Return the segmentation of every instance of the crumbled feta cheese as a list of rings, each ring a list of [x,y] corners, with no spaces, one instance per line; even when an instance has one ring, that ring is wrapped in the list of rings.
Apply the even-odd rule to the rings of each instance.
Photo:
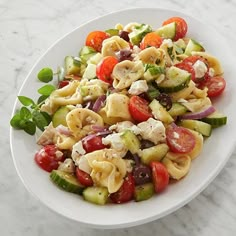
[[[173,43],[171,39],[164,39],[162,43],[162,45],[167,45],[168,49],[169,48],[173,47]]]
[[[76,166],[77,164],[78,168],[87,173],[90,174],[92,170],[86,157],[86,155],[82,156],[79,158],[80,159],[76,161]]]
[[[76,161],[79,157],[80,159],[80,156],[85,154],[86,152],[84,149],[81,141],[77,142],[77,143],[73,145],[72,152],[72,154],[71,155],[73,160]]]
[[[69,173],[74,173],[75,169],[75,166],[73,160],[69,158],[67,158],[62,164],[61,162],[58,168],[58,170],[59,170]]]
[[[147,91],[148,90],[148,86],[146,80],[140,80],[133,82],[131,85],[129,90],[128,91],[129,94],[134,95],[138,95],[142,93]]]
[[[125,130],[126,129],[130,130],[136,135],[140,134],[140,129],[135,125],[131,122],[129,121],[124,121],[122,122],[118,122],[118,123],[113,125],[109,127],[109,130],[118,132],[119,133]]]
[[[137,126],[140,128],[140,135],[141,135],[143,139],[148,140],[156,144],[165,141],[166,137],[165,132],[165,128],[162,122],[154,119],[153,118],[149,118],[147,121],[139,123]]]
[[[114,133],[109,135],[104,138],[102,138],[102,143],[105,145],[110,145],[111,147],[112,148],[119,151],[126,149],[126,148],[120,136],[120,133]]]
[[[177,139],[180,137],[178,133],[177,132],[173,132],[174,138]]]
[[[213,77],[215,73],[215,70],[213,68],[209,68],[209,72],[208,70],[209,76]]]
[[[195,73],[196,78],[202,78],[205,74],[207,71],[207,67],[204,62],[200,61],[202,60],[197,60],[193,65],[193,66]]]

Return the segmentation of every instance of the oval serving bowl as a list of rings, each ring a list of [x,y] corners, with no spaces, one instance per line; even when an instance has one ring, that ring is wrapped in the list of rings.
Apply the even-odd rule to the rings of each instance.
[[[108,204],[104,206],[100,206],[94,205],[83,200],[81,196],[69,193],[61,190],[52,183],[49,178],[49,174],[38,167],[33,160],[34,154],[39,148],[36,144],[34,137],[26,134],[22,131],[11,129],[10,136],[12,154],[15,166],[20,177],[27,189],[45,205],[54,211],[85,226],[99,228],[123,228],[142,224],[162,217],[176,210],[187,203],[195,197],[213,180],[223,167],[233,151],[235,142],[234,134],[236,131],[236,113],[233,111],[236,104],[236,90],[233,85],[234,77],[232,62],[233,60],[226,42],[222,36],[205,24],[185,14],[171,10],[163,9],[138,9],[130,9],[109,14],[91,21],[79,27],[59,40],[52,46],[45,53],[34,66],[21,87],[19,94],[37,99],[37,90],[42,84],[36,78],[38,71],[44,67],[51,67],[56,71],[57,67],[63,64],[64,57],[67,55],[77,55],[79,50],[84,44],[86,35],[93,30],[104,30],[114,27],[117,23],[126,24],[132,22],[137,22],[150,24],[154,29],[160,27],[162,22],[168,18],[174,16],[181,16],[188,22],[188,31],[187,35],[200,41],[209,52],[220,60],[225,71],[224,76],[227,82],[227,86],[226,90],[220,98],[214,101],[214,103],[218,109],[228,116],[228,124],[214,130],[211,137],[205,141],[203,152],[197,159],[193,161],[190,172],[185,178],[178,182],[169,186],[166,191],[146,201],[140,202],[130,202],[125,204],[115,205]],[[13,112],[21,105],[16,101]]]

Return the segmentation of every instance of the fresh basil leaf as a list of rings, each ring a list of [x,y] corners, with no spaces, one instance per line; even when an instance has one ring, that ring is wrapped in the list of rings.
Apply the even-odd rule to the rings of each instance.
[[[21,117],[20,113],[16,113],[11,119],[10,121],[10,125],[14,128],[21,129],[20,123],[21,119]]]
[[[23,129],[25,132],[31,135],[34,135],[36,131],[36,126],[34,122],[28,120],[28,121],[25,122],[25,127]]]
[[[35,105],[33,104],[35,104],[33,100],[32,99],[25,96],[18,96],[18,100],[25,106]]]
[[[44,68],[40,70],[37,76],[40,81],[46,83],[50,82],[53,78],[53,72],[51,68]]]
[[[42,114],[47,121],[47,125],[52,121],[52,117],[46,112],[41,112],[43,111],[39,112]]]
[[[20,110],[20,117],[23,119],[31,119],[32,117],[31,113],[29,109],[25,107],[22,107]]]
[[[52,85],[46,85],[38,89],[38,93],[45,96],[49,96],[55,89],[56,88]]]
[[[35,110],[34,112],[33,110],[32,117],[33,121],[40,130],[44,131],[44,127],[48,125],[48,121],[47,120],[41,112],[37,110]]]
[[[37,103],[38,104],[40,104],[44,102],[49,96],[43,95],[42,95],[38,98]]]

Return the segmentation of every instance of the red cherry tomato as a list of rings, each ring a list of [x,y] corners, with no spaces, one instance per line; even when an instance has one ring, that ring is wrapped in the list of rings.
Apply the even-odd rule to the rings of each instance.
[[[36,153],[34,158],[36,163],[43,169],[46,171],[50,172],[53,170],[58,168],[60,162],[64,161],[65,158],[62,152],[61,153],[55,145],[46,145]]]
[[[166,130],[166,135],[167,143],[169,147],[172,152],[181,153],[187,153],[192,151],[195,145],[196,141],[194,135],[187,129],[183,127],[175,126],[169,126]]]
[[[62,88],[69,84],[69,81],[67,80],[62,80],[64,81],[60,81],[58,87],[61,88]]]
[[[211,77],[201,83],[200,83],[198,87],[202,89],[205,87],[209,88],[207,92],[209,97],[216,97],[220,95],[224,90],[226,86],[226,82],[224,78],[220,76],[214,76],[216,77]]]
[[[107,56],[97,65],[96,70],[96,74],[99,79],[107,83],[112,84],[113,80],[111,76],[113,69],[118,62],[118,61],[115,57],[111,56]]]
[[[92,186],[93,186],[93,181],[90,175],[87,173],[81,170],[77,167],[76,168],[76,176],[79,182],[83,185],[87,187]]]
[[[103,149],[107,147],[107,146],[102,143],[102,137],[100,136],[93,136],[90,138],[86,138],[82,140],[83,147],[87,154],[88,153],[92,152],[94,151]]]
[[[87,35],[85,45],[88,46],[89,46],[95,49],[96,51],[101,52],[102,44],[102,43],[105,39],[109,38],[109,35],[106,33],[102,31],[93,31],[91,32]]]
[[[153,46],[159,48],[162,43],[162,38],[154,32],[153,32],[146,34],[144,38],[142,40],[140,44],[140,47],[142,50],[148,47],[149,47]]]
[[[148,102],[144,99],[138,96],[132,96],[129,101],[129,111],[134,120],[139,121],[137,122],[142,122],[147,120],[152,117],[152,114],[150,109],[148,105]]]
[[[190,73],[191,75],[191,81],[192,79],[195,83],[196,78],[195,77],[195,71],[192,65],[186,63],[180,62],[182,63],[175,64],[175,66]]]
[[[134,179],[132,175],[133,174],[127,174],[129,175],[125,178],[123,183],[121,187],[117,192],[110,194],[110,198],[113,203],[122,203],[127,202],[133,199],[134,195],[135,186]]]
[[[176,33],[174,39],[175,41],[179,39],[179,38],[183,38],[186,35],[188,28],[186,21],[182,18],[180,17],[172,17],[163,22],[163,26],[171,23],[174,22],[176,23]]]
[[[168,172],[166,168],[163,164],[159,162],[154,161],[150,163],[150,164],[152,171],[152,177],[154,185],[155,191],[156,192],[158,193],[163,191],[167,186],[169,183],[169,176]]]

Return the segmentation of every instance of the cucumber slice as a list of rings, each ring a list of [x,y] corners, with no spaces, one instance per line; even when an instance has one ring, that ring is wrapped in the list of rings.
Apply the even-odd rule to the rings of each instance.
[[[170,123],[174,121],[172,117],[171,116],[161,104],[155,99],[149,104],[150,109],[151,107],[152,113],[156,119],[162,121],[164,123]]]
[[[81,58],[77,58],[70,56],[66,56],[65,59],[65,70],[67,75],[80,75],[80,76],[82,75],[85,68],[85,66],[80,59]]]
[[[144,149],[140,151],[139,150],[139,155],[141,159],[141,162],[145,164],[149,165],[151,161],[161,161],[165,156],[169,149],[168,145],[163,143],[149,148]]]
[[[120,135],[122,136],[120,136],[124,143],[126,147],[132,154],[136,154],[139,150],[141,146],[141,144],[139,140],[135,134],[131,131],[130,130],[126,130]]]
[[[212,126],[210,124],[197,120],[183,120],[181,121],[180,121],[179,125],[192,130],[196,131],[200,133],[204,136],[209,137],[211,134],[212,130]]]
[[[53,127],[56,127],[60,125],[67,126],[66,120],[66,116],[70,111],[70,109],[66,106],[62,106],[64,107],[60,107],[54,114],[52,118]]]
[[[97,53],[97,51],[96,51],[91,47],[87,46],[83,46],[80,51],[79,54],[80,57],[82,62],[86,64],[89,59]]]
[[[198,42],[193,39],[190,39],[186,47],[185,52],[186,55],[191,55],[191,52],[196,51],[205,51],[204,47]]]
[[[119,35],[119,30],[117,29],[108,29],[104,31],[109,34],[111,36],[115,36]]]
[[[160,37],[167,39],[174,39],[174,38],[176,34],[176,24],[177,23],[173,22],[172,23],[165,25],[157,29],[156,32]]]
[[[68,192],[76,193],[80,195],[85,187],[78,182],[77,178],[73,175],[63,171],[57,170],[53,170],[50,175],[51,180],[59,187]]]
[[[173,117],[179,116],[185,114],[187,112],[187,108],[180,103],[179,102],[175,102],[171,104],[173,105],[172,106],[170,110],[168,110],[168,113]]]
[[[189,83],[191,78],[191,74],[184,70],[178,68],[174,66],[172,66],[166,70],[166,78],[160,83],[158,85],[159,90],[162,92],[168,93],[175,92],[179,91],[188,86]]]
[[[220,113],[217,111],[215,111],[215,112],[206,117],[202,119],[202,121],[207,123],[211,125],[214,128],[224,125],[227,123],[227,116],[223,115],[225,114]]]
[[[140,201],[146,200],[152,197],[154,194],[155,193],[154,186],[152,183],[145,183],[147,184],[140,185],[135,187],[135,190],[134,195],[135,201],[139,202]]]
[[[136,26],[134,30],[130,33],[129,34],[130,42],[134,45],[139,45],[139,44],[143,38],[147,33],[152,32],[152,30],[151,26],[150,26],[146,24],[141,24],[140,26]]]
[[[83,77],[84,78],[91,80],[92,79],[96,78],[96,65],[94,64],[88,64],[84,72]]]
[[[108,189],[105,187],[87,187],[83,192],[82,194],[85,200],[92,203],[100,205],[105,205],[106,201],[107,203],[109,192],[108,194]]]

